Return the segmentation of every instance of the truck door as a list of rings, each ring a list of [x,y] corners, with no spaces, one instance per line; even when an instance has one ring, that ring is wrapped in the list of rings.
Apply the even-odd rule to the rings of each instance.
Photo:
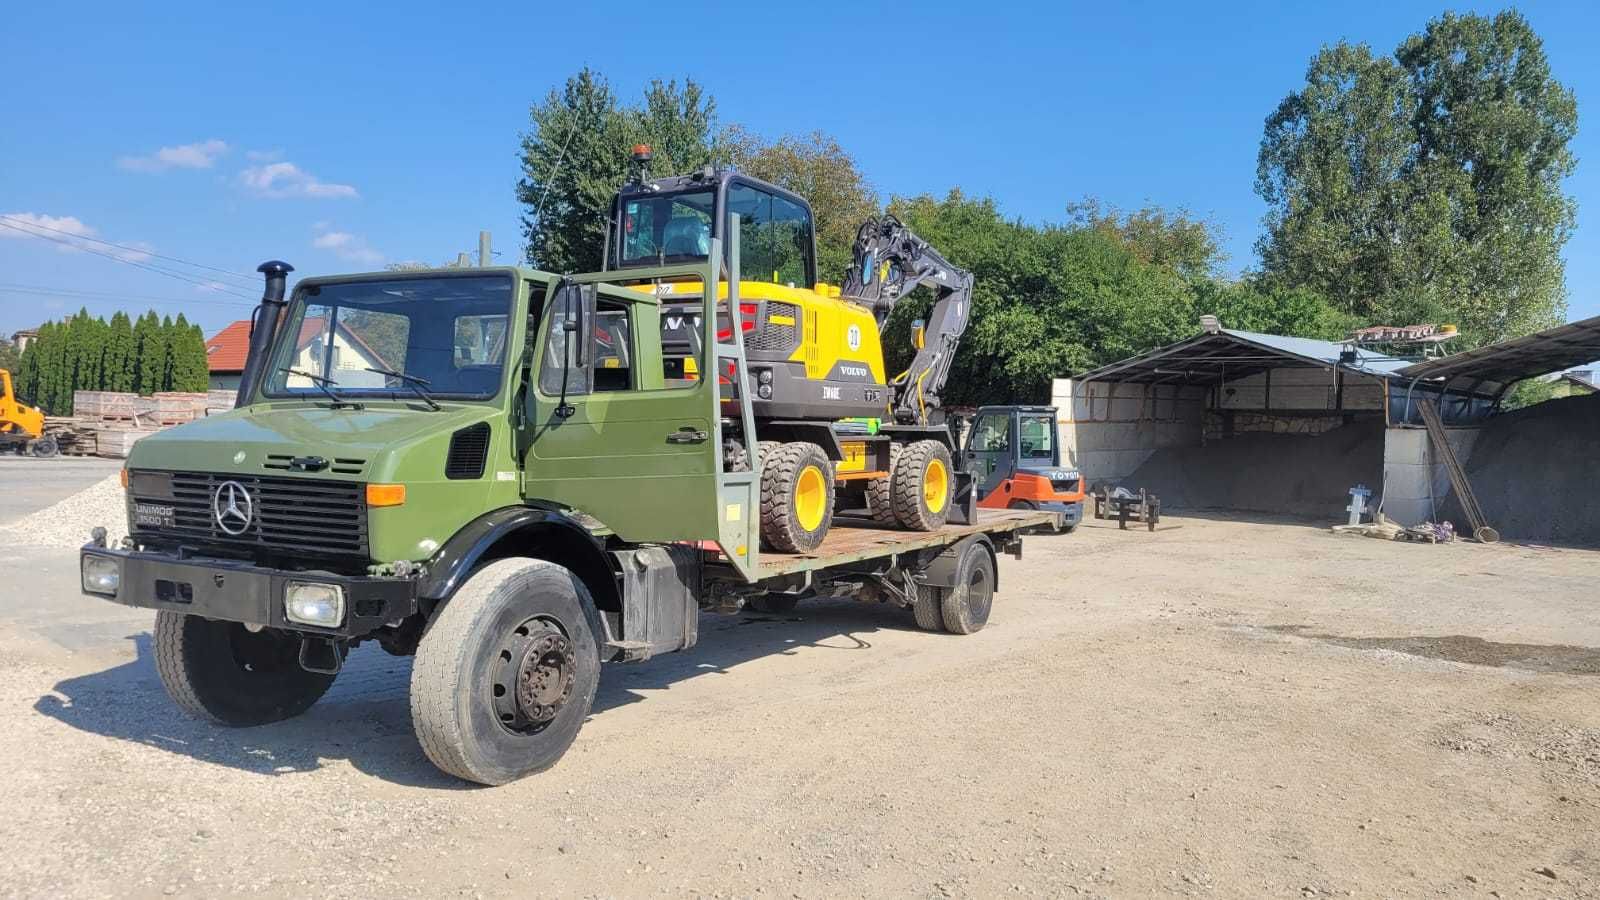
[[[1013,438],[1011,431],[1013,417],[1009,410],[998,411],[986,408],[979,410],[968,438],[966,453],[968,469],[973,472],[979,498],[985,496],[1011,475],[1013,470],[1012,455]]]
[[[715,438],[716,379],[665,378],[660,342],[660,308],[653,296],[610,286],[566,284],[555,289],[530,341],[536,354],[527,398],[528,446],[524,459],[524,494],[528,499],[553,502],[582,511],[630,542],[707,540],[718,534]]]

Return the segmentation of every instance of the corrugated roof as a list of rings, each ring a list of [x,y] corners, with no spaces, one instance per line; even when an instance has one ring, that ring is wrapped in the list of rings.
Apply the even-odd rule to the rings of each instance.
[[[1600,359],[1600,315],[1509,340],[1414,364],[1404,368],[1398,374],[1405,378],[1450,379],[1468,378],[1502,385],[1588,363]]]
[[[1208,383],[1244,377],[1270,368],[1293,367],[1318,367],[1335,368],[1378,377],[1388,377],[1412,362],[1361,348],[1354,348],[1354,361],[1340,362],[1341,354],[1348,347],[1336,342],[1259,333],[1224,328],[1110,364],[1077,376],[1078,381],[1154,382],[1181,377],[1188,383]]]

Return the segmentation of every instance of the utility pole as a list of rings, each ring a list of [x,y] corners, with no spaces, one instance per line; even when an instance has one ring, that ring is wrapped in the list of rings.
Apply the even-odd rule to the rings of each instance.
[[[479,267],[487,267],[491,265],[491,241],[490,232],[486,231],[479,231]]]

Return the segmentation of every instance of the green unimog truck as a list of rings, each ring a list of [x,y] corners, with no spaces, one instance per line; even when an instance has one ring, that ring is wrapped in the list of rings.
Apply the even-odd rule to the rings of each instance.
[[[738,303],[737,279],[717,314],[696,316],[696,366],[663,365],[661,307],[652,286],[687,277],[717,285],[738,253],[735,239],[699,260],[647,269],[568,276],[517,268],[477,268],[305,278],[286,299],[289,265],[268,262],[236,409],[150,436],[135,445],[125,467],[129,536],[113,548],[99,529],[80,554],[83,590],[113,602],[157,610],[153,648],[161,679],[180,708],[223,725],[252,727],[301,714],[329,689],[352,647],[371,640],[392,654],[415,655],[409,694],[416,734],[428,757],[443,770],[470,781],[497,785],[555,764],[590,712],[603,662],[637,661],[695,645],[700,610],[786,609],[810,597],[849,596],[907,606],[924,628],[966,633],[983,627],[997,583],[997,554],[1020,553],[1022,533],[1051,523],[1051,513],[982,511],[960,496],[952,523],[933,533],[841,526],[811,555],[763,553],[758,544],[760,450],[743,442],[754,431],[740,329],[718,329]]]

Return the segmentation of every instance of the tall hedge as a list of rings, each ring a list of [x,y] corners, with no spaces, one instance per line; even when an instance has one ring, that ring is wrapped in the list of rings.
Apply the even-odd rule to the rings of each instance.
[[[23,353],[14,379],[18,397],[54,416],[72,415],[75,391],[136,392],[147,395],[159,391],[205,391],[209,385],[209,372],[202,331],[180,314],[175,321],[169,317],[165,321],[152,310],[134,320],[120,310],[109,320],[89,316],[86,309],[60,322],[45,322]]]

